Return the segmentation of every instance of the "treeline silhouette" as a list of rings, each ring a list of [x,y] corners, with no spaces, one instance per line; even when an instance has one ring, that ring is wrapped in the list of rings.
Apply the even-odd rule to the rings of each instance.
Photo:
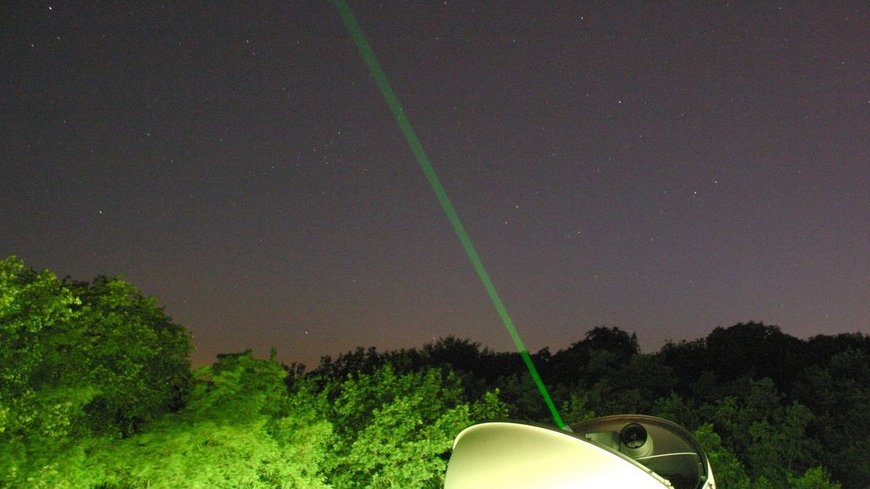
[[[463,428],[486,419],[516,419],[551,424],[550,416],[517,352],[495,352],[467,339],[446,337],[418,348],[379,352],[376,348],[359,348],[334,358],[326,357],[310,372],[298,364],[281,365],[274,350],[270,359],[255,359],[250,352],[220,354],[213,365],[191,370],[187,358],[191,350],[190,334],[151,299],[120,278],[98,277],[89,283],[61,280],[49,271],[35,272],[14,256],[0,261],[0,487],[141,488],[149,487],[356,488],[441,488],[452,439]],[[691,430],[707,450],[720,488],[870,488],[870,382],[870,336],[860,333],[794,338],[773,325],[751,322],[715,329],[703,339],[668,343],[657,352],[641,354],[636,336],[618,328],[602,326],[588,331],[577,342],[552,354],[547,348],[531,354],[564,420],[570,424],[609,414],[638,413],[669,418]]]
[[[785,479],[765,472],[781,472],[785,467],[806,469],[820,464],[847,487],[870,487],[870,441],[865,435],[870,429],[870,336],[859,333],[820,335],[803,340],[789,335],[776,326],[750,322],[715,328],[707,337],[691,341],[667,342],[657,353],[641,354],[636,335],[614,327],[601,326],[588,331],[583,339],[553,354],[547,348],[531,355],[557,405],[570,407],[582,399],[581,412],[564,412],[567,423],[583,421],[577,417],[623,413],[644,413],[663,416],[694,430],[708,422],[751,475],[771,482]],[[539,397],[517,352],[495,352],[467,339],[448,337],[415,349],[379,352],[376,348],[358,348],[334,358],[323,357],[319,366],[306,377],[341,378],[362,373],[371,373],[388,364],[401,373],[437,368],[458,373],[470,398],[498,388],[500,398],[511,407],[511,417],[552,424],[549,414]],[[766,452],[752,447],[769,443],[775,438],[785,443]],[[300,374],[299,366],[291,366],[290,371]]]

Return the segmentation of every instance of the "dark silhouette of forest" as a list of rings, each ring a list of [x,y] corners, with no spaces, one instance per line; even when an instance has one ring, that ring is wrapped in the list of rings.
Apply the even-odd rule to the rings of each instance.
[[[467,339],[447,337],[418,348],[390,351],[362,347],[334,358],[324,357],[313,370],[268,359],[254,359],[250,351],[219,355],[214,365],[192,370],[189,364],[190,333],[170,318],[157,303],[120,278],[98,277],[90,282],[75,282],[27,268],[18,257],[0,260],[0,487],[279,487],[284,488],[441,487],[452,438],[469,424],[489,419],[516,419],[552,424],[551,417],[517,353],[495,352]],[[614,327],[596,327],[565,349],[553,353],[547,349],[531,354],[567,424],[616,413],[644,413],[673,420],[693,432],[708,452],[719,488],[870,488],[870,381],[870,336],[860,333],[794,338],[772,325],[750,322],[712,330],[704,339],[668,343],[655,353],[641,353],[635,335]]]

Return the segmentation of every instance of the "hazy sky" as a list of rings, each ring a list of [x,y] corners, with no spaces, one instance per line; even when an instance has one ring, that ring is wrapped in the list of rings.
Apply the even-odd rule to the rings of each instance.
[[[870,330],[870,5],[866,2],[479,2],[352,2],[351,4],[529,349],[562,349],[599,324],[636,332],[645,351],[657,350],[665,340],[701,338],[717,327],[756,319],[798,336]],[[315,365],[319,357],[371,345],[383,349],[418,346],[451,334],[503,351],[514,348],[331,2],[114,3],[22,2],[0,7],[0,256],[19,255],[29,266],[86,281],[99,274],[121,275],[160,301],[174,319],[194,332],[195,363],[210,362],[216,353],[277,347],[282,360]]]

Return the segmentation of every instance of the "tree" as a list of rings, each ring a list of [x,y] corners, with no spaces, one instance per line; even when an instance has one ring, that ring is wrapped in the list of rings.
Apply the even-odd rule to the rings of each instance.
[[[599,326],[587,332],[584,339],[573,344],[549,358],[547,364],[543,365],[542,372],[550,375],[560,383],[588,387],[600,381],[602,376],[613,372],[613,370],[624,368],[639,351],[638,341],[635,334],[630,334],[616,327]]]
[[[590,363],[589,370],[598,372],[596,376],[599,380],[592,386],[599,392],[600,402],[596,409],[601,412],[623,412],[648,413],[652,411],[656,400],[670,395],[674,388],[674,375],[671,368],[661,363],[657,356],[638,354],[618,363],[612,363],[611,353],[595,352]],[[605,354],[608,361],[597,363]]]
[[[756,381],[749,381],[748,390],[742,397],[727,397],[711,405],[702,406],[700,418],[713,422],[724,446],[737,455],[754,481],[754,486],[785,487],[789,475],[800,473],[817,464],[813,440],[807,434],[807,428],[814,415],[806,406],[796,402],[785,406],[782,402],[783,397],[769,378]]]
[[[788,480],[790,489],[840,489],[841,485],[830,480],[830,476],[824,468],[820,467],[809,468],[801,477],[789,476]]]
[[[238,354],[220,355],[217,364],[197,370],[198,381],[188,404],[182,411],[166,415],[148,426],[147,430],[121,441],[104,438],[102,443],[94,448],[91,463],[102,476],[103,483],[110,487],[153,488],[196,487],[225,488],[246,487],[254,489],[279,488],[317,489],[327,487],[319,471],[331,439],[332,426],[319,415],[323,407],[310,385],[303,386],[298,381],[293,393],[288,392],[284,383],[286,372],[277,361],[254,359],[249,351]]]
[[[713,471],[717,486],[730,489],[750,489],[750,481],[744,467],[738,458],[722,443],[722,439],[716,432],[712,424],[706,423],[694,431],[693,435],[703,447]]]
[[[189,333],[166,315],[153,299],[144,297],[136,288],[120,279],[99,278],[91,284],[61,282],[51,271],[34,272],[15,256],[0,261],[0,393],[4,401],[0,414],[0,481],[16,485],[37,467],[50,471],[60,462],[59,455],[95,433],[129,435],[150,419],[182,406],[190,386],[190,372],[187,357],[190,347]]]
[[[58,367],[58,352],[52,351],[63,346],[53,339],[57,332],[69,329],[73,315],[72,308],[78,300],[50,271],[36,272],[27,268],[19,258],[12,256],[0,262],[0,400],[0,483],[22,480],[27,474],[31,463],[51,457],[55,445],[62,442],[73,429],[73,424],[82,406],[91,399],[90,391],[54,378]]]
[[[331,456],[325,467],[329,483],[338,489],[362,487],[383,488],[433,488],[441,486],[446,464],[446,456],[457,433],[475,420],[504,417],[507,407],[491,392],[475,403],[464,402],[462,388],[457,376],[435,369],[399,374],[388,364],[372,374],[358,374],[334,385],[326,391],[332,405],[327,415],[335,427]]]
[[[498,387],[500,393],[499,397],[505,401],[509,408],[510,417],[516,419],[532,420],[537,422],[546,423],[551,422],[552,418],[531,376],[525,372],[519,372],[498,379],[495,383]],[[570,390],[564,394],[565,401],[570,399]],[[562,399],[556,398],[553,402],[558,402]]]
[[[806,429],[814,415],[804,406],[795,402],[770,418],[754,420],[749,427],[749,435],[751,442],[747,450],[747,458],[754,474],[758,477],[763,477],[778,484],[785,484],[790,476],[796,472],[802,473],[811,465],[817,462],[814,456],[812,442],[806,435]]]
[[[598,326],[587,332],[584,342],[591,350],[605,350],[615,354],[620,361],[626,360],[640,352],[637,336],[633,333],[630,335],[626,332],[616,327]]]
[[[672,369],[676,382],[674,388],[680,395],[693,398],[697,401],[708,401],[716,397],[712,388],[715,384],[715,375],[712,371],[706,349],[706,345],[703,338],[691,341],[681,341],[676,343],[668,341],[655,356],[659,357],[662,363]]]
[[[803,378],[797,385],[794,391],[795,398],[804,403],[812,410],[814,417],[807,430],[820,445],[819,458],[835,479],[848,488],[861,488],[870,487],[870,464],[866,463],[870,447],[870,441],[864,434],[870,431],[870,386],[867,381],[870,376],[870,348],[857,349],[848,346],[845,350],[833,355],[826,365],[809,367],[804,371]]]
[[[482,349],[480,344],[466,339],[460,339],[453,336],[448,336],[433,343],[429,343],[424,346],[422,351],[424,356],[428,361],[430,366],[445,366],[455,371],[472,372],[481,371],[482,357],[488,353],[487,349]]]
[[[83,359],[83,379],[97,390],[93,400],[84,407],[93,431],[110,431],[128,436],[157,414],[178,409],[184,405],[192,381],[187,358],[191,349],[189,331],[174,322],[158,305],[155,299],[143,296],[137,288],[119,278],[98,277],[90,284],[76,283],[72,289],[81,300],[81,307],[77,312],[77,344]]]
[[[784,333],[776,326],[769,326],[760,322],[738,323],[730,328],[717,327],[706,337],[706,351],[710,367],[721,381],[732,381],[742,376],[747,376],[754,378],[771,378],[782,391],[787,391],[802,369],[805,344],[800,340]]]

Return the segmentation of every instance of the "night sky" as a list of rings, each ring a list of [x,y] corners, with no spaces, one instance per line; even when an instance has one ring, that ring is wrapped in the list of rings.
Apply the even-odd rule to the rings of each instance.
[[[738,322],[763,321],[797,337],[870,330],[870,5],[863,1],[769,2],[462,2],[350,2],[529,350],[564,348],[595,326],[606,325],[637,333],[644,351],[655,351],[668,339],[693,339]],[[513,350],[512,343],[331,1],[303,2],[60,3],[10,2],[0,7],[0,256],[19,255],[27,265],[79,280],[119,274],[154,297],[194,335],[194,364],[212,362],[216,353],[252,349],[260,356],[277,346],[280,360],[316,366],[317,359],[361,346],[416,347],[448,334],[470,339],[501,352]]]

